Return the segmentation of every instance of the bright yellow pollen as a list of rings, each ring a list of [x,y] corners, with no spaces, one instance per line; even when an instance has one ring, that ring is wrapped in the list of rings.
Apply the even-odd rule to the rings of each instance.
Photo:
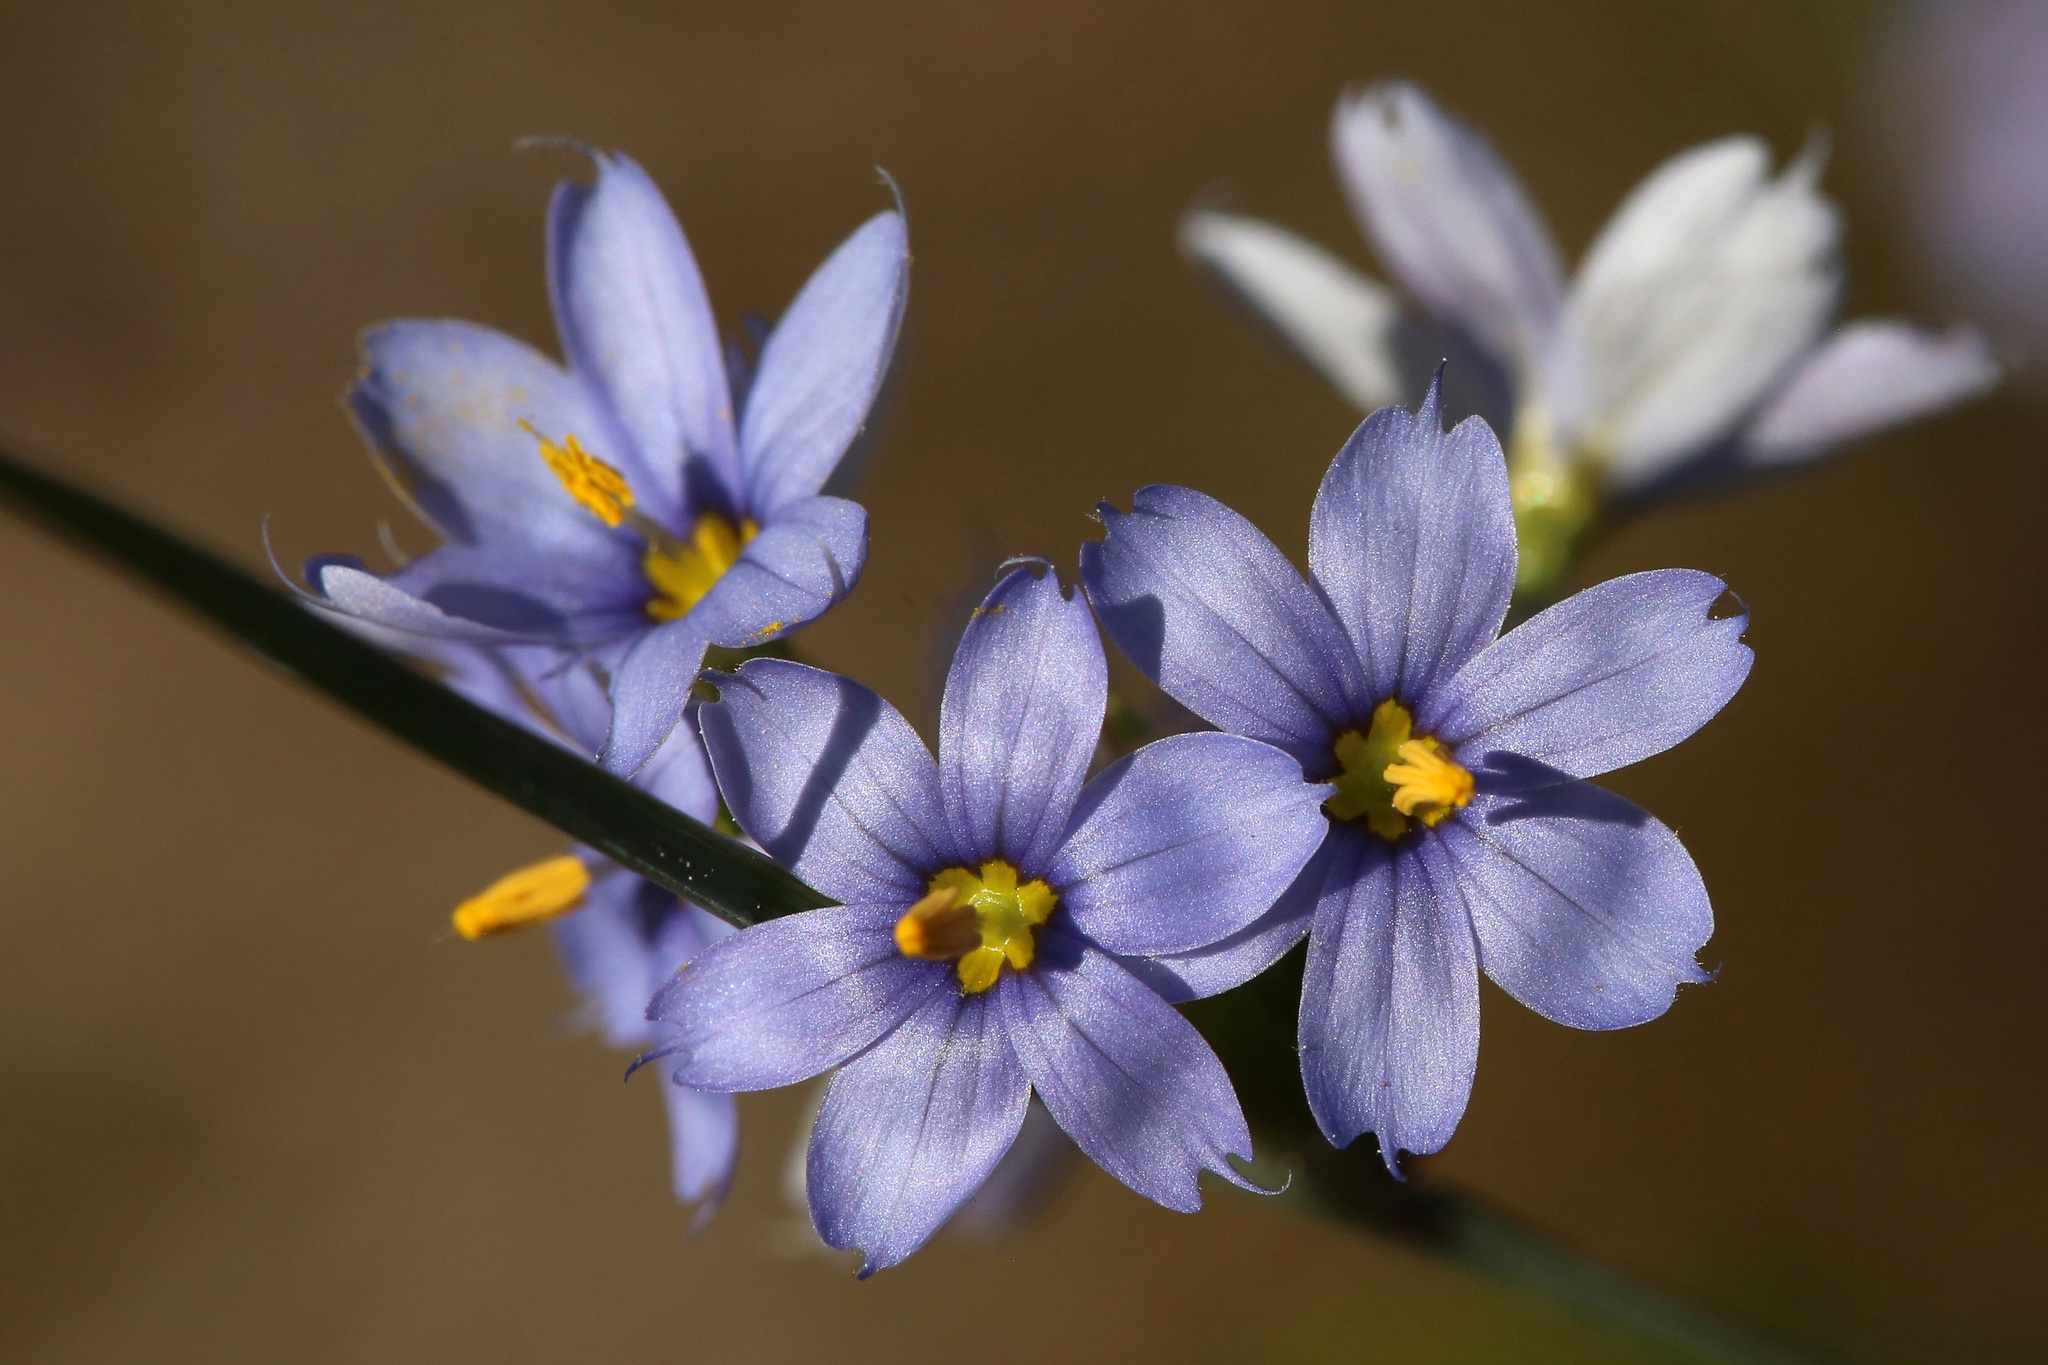
[[[1469,772],[1442,755],[1441,747],[1432,739],[1411,740],[1398,747],[1397,754],[1405,762],[1390,765],[1384,770],[1383,779],[1394,785],[1393,806],[1402,815],[1421,819],[1432,826],[1452,810],[1467,806],[1474,795],[1474,779]]]
[[[576,502],[610,526],[617,527],[624,521],[635,500],[629,485],[621,472],[585,450],[573,433],[565,435],[560,446],[550,441],[529,423],[522,420],[520,425],[538,441],[540,454],[565,489]]]
[[[1454,809],[1466,807],[1475,792],[1472,774],[1448,758],[1442,745],[1433,738],[1412,738],[1413,715],[1391,698],[1375,708],[1368,732],[1346,731],[1333,746],[1341,770],[1331,781],[1337,792],[1325,802],[1325,811],[1336,820],[1363,819],[1374,833],[1392,842],[1406,833],[1412,819],[1433,827]]]
[[[458,933],[470,940],[553,918],[579,907],[590,882],[590,872],[579,857],[565,855],[544,860],[505,875],[484,891],[460,904],[453,913],[453,924]]]
[[[911,907],[895,926],[895,942],[905,956],[930,960],[954,960],[963,991],[972,995],[994,986],[1006,961],[1015,971],[1029,968],[1035,957],[1034,927],[1044,923],[1056,906],[1057,896],[1043,880],[1034,879],[1019,886],[1016,869],[1004,859],[981,863],[978,875],[965,868],[946,869],[930,879],[930,892]]]
[[[715,512],[700,515],[687,542],[651,539],[643,561],[643,570],[656,592],[646,605],[647,614],[658,621],[672,621],[687,615],[737,561],[743,548],[759,531],[753,519],[743,519],[738,526]]]

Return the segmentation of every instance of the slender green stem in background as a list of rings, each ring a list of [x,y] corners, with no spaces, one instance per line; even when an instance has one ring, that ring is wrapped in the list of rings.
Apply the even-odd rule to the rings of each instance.
[[[1504,1284],[1617,1335],[1656,1349],[1668,1359],[1715,1365],[1811,1365],[1817,1357],[1775,1343],[1617,1273],[1555,1242],[1473,1196],[1420,1177],[1428,1159],[1409,1157],[1403,1163],[1411,1178],[1397,1181],[1388,1173],[1374,1143],[1366,1138],[1341,1151],[1326,1142],[1310,1113],[1299,1079],[1295,1028],[1306,949],[1299,947],[1247,985],[1184,1008],[1227,1066],[1262,1151],[1283,1155],[1293,1178],[1281,1204],[1365,1228],[1418,1251]]]
[[[40,472],[0,450],[0,501],[46,528],[124,566],[359,715],[623,865],[740,926],[831,902],[772,861],[549,742],[469,702],[228,562],[90,493]]]
[[[59,535],[122,565],[364,718],[620,863],[741,926],[830,901],[767,859],[556,746],[468,702],[214,554],[0,451],[0,502]],[[1262,1145],[1287,1153],[1296,1178],[1286,1202],[1364,1228],[1519,1290],[1673,1357],[1722,1365],[1791,1365],[1800,1358],[1578,1256],[1458,1191],[1390,1179],[1367,1143],[1336,1152],[1317,1133],[1300,1089],[1294,1042],[1302,956],[1298,951],[1255,982],[1187,1009],[1230,1070]]]

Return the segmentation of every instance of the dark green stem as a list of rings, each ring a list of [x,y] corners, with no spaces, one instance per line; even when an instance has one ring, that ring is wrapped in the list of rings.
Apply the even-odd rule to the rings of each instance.
[[[1606,1330],[1660,1350],[1672,1359],[1724,1365],[1809,1365],[1815,1357],[1781,1346],[1614,1272],[1544,1236],[1472,1196],[1419,1177],[1427,1158],[1405,1158],[1409,1180],[1394,1179],[1369,1138],[1341,1151],[1330,1146],[1317,1128],[1300,1085],[1295,1018],[1306,952],[1299,948],[1245,987],[1184,1007],[1227,1066],[1262,1150],[1284,1154],[1292,1176],[1283,1204],[1345,1222],[1511,1287]]]

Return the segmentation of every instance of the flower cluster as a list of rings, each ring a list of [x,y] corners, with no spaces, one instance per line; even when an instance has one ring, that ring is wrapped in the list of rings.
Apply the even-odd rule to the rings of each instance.
[[[751,365],[720,345],[687,244],[651,181],[625,158],[594,154],[596,182],[559,188],[549,220],[550,280],[569,365],[465,323],[398,323],[372,333],[351,405],[383,468],[445,543],[387,576],[334,556],[310,564],[311,602],[426,664],[464,695],[614,769],[694,818],[748,839],[836,903],[738,930],[584,849],[514,872],[455,911],[467,938],[546,920],[601,1032],[666,1078],[678,1197],[708,1216],[732,1177],[736,1093],[831,1077],[808,1139],[805,1188],[818,1235],[875,1270],[906,1258],[987,1186],[1035,1112],[1124,1185],[1171,1209],[1199,1209],[1202,1171],[1247,1188],[1254,1129],[1216,1052],[1176,1006],[1246,984],[1307,939],[1297,1025],[1301,1085],[1322,1134],[1339,1148],[1371,1133],[1386,1164],[1443,1147],[1464,1114],[1477,1064],[1479,975],[1546,1017],[1583,1030],[1627,1027],[1659,1016],[1700,968],[1714,919],[1698,869],[1668,827],[1589,780],[1672,747],[1721,711],[1748,677],[1747,615],[1717,576],[1684,569],[1632,574],[1569,596],[1503,633],[1518,586],[1549,589],[1598,505],[1707,470],[1775,465],[1975,391],[1994,373],[1973,333],[1937,338],[1889,321],[1822,333],[1837,287],[1834,213],[1815,192],[1812,156],[1771,181],[1760,145],[1737,138],[1679,156],[1635,193],[1566,291],[1548,237],[1490,149],[1407,86],[1347,98],[1337,116],[1339,159],[1364,221],[1416,300],[1508,380],[1510,447],[1477,415],[1446,429],[1441,364],[1412,411],[1394,405],[1403,319],[1385,293],[1279,229],[1206,213],[1185,234],[1371,413],[1331,462],[1311,511],[1307,575],[1240,514],[1188,487],[1141,488],[1067,575],[1040,559],[1010,564],[964,629],[946,681],[935,747],[876,692],[763,647],[819,615],[852,588],[867,550],[862,509],[822,491],[866,422],[887,371],[906,292],[902,213],[871,218],[806,283]],[[1142,674],[1206,725],[1107,760],[1105,634]]]

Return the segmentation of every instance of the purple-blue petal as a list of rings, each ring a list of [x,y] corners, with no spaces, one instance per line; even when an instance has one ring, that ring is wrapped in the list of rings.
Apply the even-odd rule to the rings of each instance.
[[[1364,421],[1332,462],[1317,493],[1311,522],[1310,563],[1313,572],[1355,645],[1374,698],[1398,697],[1413,708],[1430,695],[1433,686],[1494,640],[1505,616],[1516,575],[1516,542],[1504,455],[1489,426],[1471,417],[1446,434],[1441,428],[1440,383],[1434,382],[1416,413],[1385,407]]]
[[[1439,826],[1443,845],[1456,864],[1485,972],[1514,998],[1548,1018],[1583,1030],[1628,1027],[1656,1017],[1670,1007],[1678,985],[1709,980],[1694,956],[1713,932],[1713,915],[1701,876],[1675,834],[1635,805],[1597,787],[1575,782],[1512,798],[1481,796],[1458,819]]]
[[[506,629],[452,614],[355,565],[330,561],[313,566],[309,574],[316,595],[311,604],[384,629],[435,640],[471,644],[517,644],[548,636]]]
[[[688,617],[656,627],[639,638],[625,654],[614,674],[611,687],[612,720],[599,761],[611,773],[629,777],[639,772],[670,739],[690,702],[707,645]]]
[[[924,1244],[985,1179],[1010,1147],[1024,1118],[1031,1090],[988,998],[943,991],[872,1048],[839,1069],[813,1127],[805,1184],[819,1237],[833,1247],[863,1251],[862,1277],[900,1262]]]
[[[721,792],[740,827],[773,857],[812,885],[843,902],[893,902],[904,908],[925,894],[929,875],[964,861],[954,854],[941,801],[937,765],[906,719],[876,693],[848,679],[787,661],[755,658],[718,682],[720,701],[701,707],[700,725]]]
[[[664,524],[676,526],[707,479],[731,512],[740,491],[736,438],[720,338],[697,264],[669,205],[643,169],[624,155],[591,152],[597,178],[590,185],[565,180],[556,189],[547,220],[550,287],[564,350],[577,374],[602,396],[617,447],[603,456],[627,474],[642,509]],[[593,433],[578,432],[588,447]]]
[[[845,596],[860,579],[867,551],[866,512],[859,504],[833,497],[813,497],[785,504],[746,545],[739,558],[685,618],[706,640],[731,648],[749,648],[775,640],[818,617]]]
[[[622,548],[608,560],[594,557],[551,559],[528,548],[443,544],[386,577],[386,582],[447,613],[530,638],[572,646],[593,644],[634,634],[649,626],[643,607],[649,592],[634,552]]]
[[[973,1195],[962,1204],[947,1224],[948,1233],[976,1239],[992,1240],[1011,1233],[1043,1210],[1080,1154],[1041,1103],[1029,1105],[1015,1141]]]
[[[1207,1042],[1182,1016],[1110,957],[1058,931],[1041,931],[1037,964],[1032,971],[1005,974],[995,990],[1005,1030],[1033,1087],[1062,1128],[1094,1162],[1138,1193],[1176,1211],[1193,1212],[1202,1207],[1197,1175],[1208,1169],[1249,1190],[1253,1187],[1232,1169],[1225,1157],[1251,1158],[1250,1135],[1229,1078]]]
[[[958,645],[945,686],[941,712],[939,759],[944,806],[958,847],[970,863],[1000,857],[1036,876],[1052,863],[1098,741],[1107,699],[1106,662],[1092,615],[1082,594],[1064,595],[1056,572],[1018,567],[1002,578],[975,612]]]
[[[1455,676],[1419,718],[1423,727],[1457,748],[1460,762],[1482,775],[1527,759],[1575,777],[1590,777],[1640,760],[1682,741],[1719,712],[1747,678],[1754,654],[1740,639],[1749,619],[1744,611],[1716,619],[1710,610],[1727,590],[1721,579],[1697,570],[1660,570],[1608,580],[1538,614],[1483,651]]]
[[[1138,668],[1178,701],[1219,728],[1280,746],[1321,776],[1334,733],[1365,700],[1350,642],[1318,593],[1268,539],[1246,519],[1205,494],[1168,484],[1139,489],[1128,515],[1104,503],[1098,510],[1109,534],[1081,548],[1082,579],[1104,629]]]
[[[741,421],[740,440],[749,511],[765,520],[791,503],[817,495],[865,423],[888,370],[907,298],[909,265],[906,229],[902,214],[890,211],[875,215],[847,238],[807,281],[764,344]]]
[[[617,456],[596,434],[605,430],[599,409],[581,382],[527,344],[480,325],[458,321],[399,320],[371,329],[361,338],[362,365],[347,400],[365,439],[396,488],[449,540],[465,544],[517,548],[558,563],[587,558],[610,564],[630,538],[606,526],[566,494],[539,453],[538,439],[520,426],[523,421],[554,442],[573,432],[600,459]]]
[[[1140,749],[1091,781],[1075,813],[1076,823],[1051,863],[1050,878],[1072,927],[1115,956],[1184,953],[1216,943],[1248,927],[1271,907],[1322,843],[1328,823],[1320,808],[1331,787],[1303,782],[1297,761],[1280,749],[1235,735],[1204,732],[1166,737]]]
[[[732,1095],[698,1091],[664,1080],[662,1087],[670,1134],[672,1185],[678,1202],[695,1206],[689,1231],[701,1231],[720,1206],[730,1185],[738,1158],[739,1132],[737,1101]]]
[[[1311,931],[1299,1021],[1303,1082],[1313,1114],[1328,1140],[1342,1148],[1367,1131],[1376,1134],[1382,1156],[1394,1170],[1398,1152],[1433,1153],[1447,1143],[1466,1107],[1475,1071],[1479,1031],[1475,937],[1457,885],[1457,868],[1432,835],[1424,834],[1396,847],[1353,825],[1333,829],[1333,846]]]
[[[695,1088],[725,1092],[768,1089],[803,1081],[858,1054],[907,1019],[937,992],[953,990],[949,965],[904,957],[895,946],[893,932],[902,904],[833,907],[763,922],[708,947],[665,983],[648,1008],[649,1017],[673,1029],[658,1051],[672,1080]]]
[[[636,776],[636,784],[673,807],[705,823],[713,821],[718,814],[719,800],[716,784],[702,740],[695,726],[685,721],[672,731],[668,739]]]
[[[1215,943],[1185,953],[1118,957],[1123,965],[1170,1003],[1179,1004],[1221,993],[1252,979],[1272,966],[1306,935],[1324,886],[1324,872],[1333,842],[1327,836],[1296,878],[1267,911],[1238,932]]]
[[[646,1016],[649,1001],[673,965],[659,972],[653,967],[646,928],[651,914],[671,913],[675,897],[658,887],[622,870],[594,877],[580,909],[551,923],[551,936],[568,978],[583,1002],[583,1012],[597,1027],[607,1045],[619,1049],[644,1049],[657,1035]]]

